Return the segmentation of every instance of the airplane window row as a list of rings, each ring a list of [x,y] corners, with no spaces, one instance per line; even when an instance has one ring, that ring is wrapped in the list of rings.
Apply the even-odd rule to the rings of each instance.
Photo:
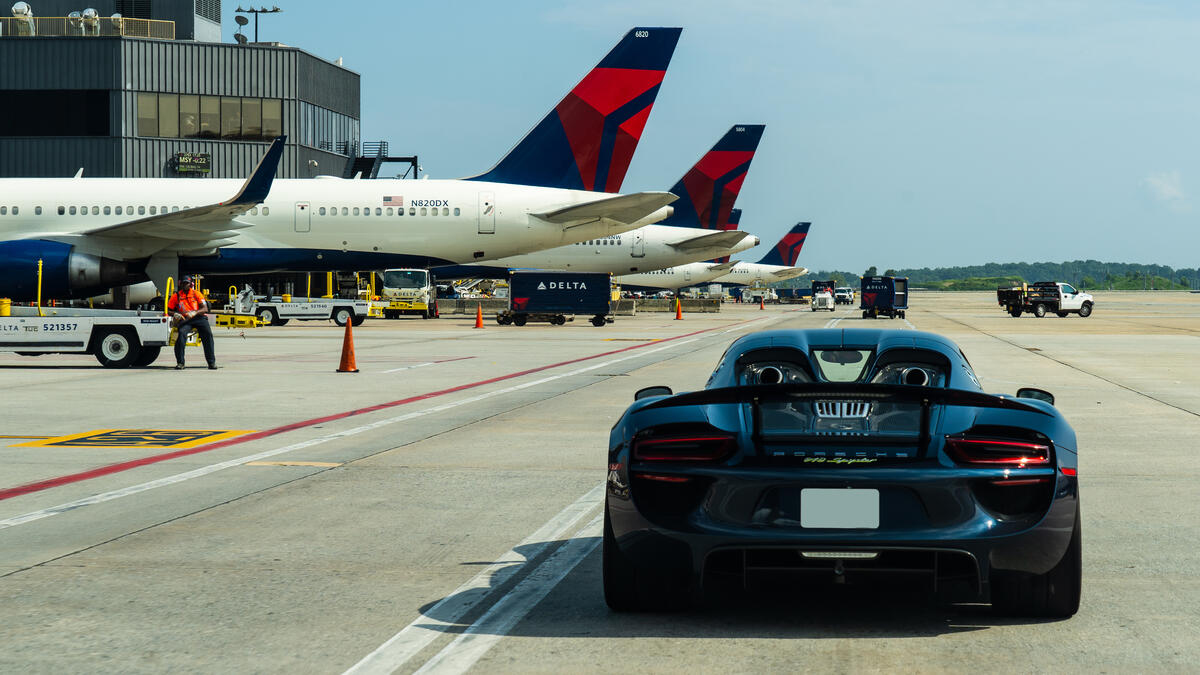
[[[372,207],[340,207],[340,216],[372,216]],[[447,207],[438,208],[420,207],[419,216],[451,216],[451,209]],[[373,207],[374,216],[405,216],[405,209],[401,207],[394,211],[392,207]],[[318,215],[323,216],[327,215],[332,216],[339,215],[339,207],[318,207]],[[408,216],[418,215],[418,207],[409,207]],[[461,209],[456,206],[453,210],[453,216],[461,216]]]
[[[57,210],[57,215],[148,215],[165,214],[171,212],[177,212],[182,208],[178,206],[148,206],[142,205],[136,206],[112,206],[108,205],[102,206],[95,205],[89,206],[68,206],[58,205]],[[41,207],[35,208],[39,216]],[[185,205],[183,209],[191,208]]]
[[[598,240],[589,240],[579,243],[578,245],[590,246],[613,245],[620,245],[620,239],[602,239]]]
[[[261,210],[261,215],[268,216],[270,212],[269,207],[263,206]],[[259,207],[252,207],[248,215],[259,215]]]

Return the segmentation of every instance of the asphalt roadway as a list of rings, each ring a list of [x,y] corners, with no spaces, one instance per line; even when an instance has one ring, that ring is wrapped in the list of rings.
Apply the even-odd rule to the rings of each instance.
[[[85,356],[0,357],[0,673],[239,672],[535,672],[964,671],[1179,672],[1200,669],[1200,474],[1196,462],[1200,423],[1200,295],[1184,293],[1099,293],[1092,317],[1009,318],[988,294],[914,293],[907,320],[863,321],[855,308],[813,314],[807,307],[726,305],[719,314],[643,314],[597,329],[584,322],[473,329],[473,317],[368,322],[354,331],[358,373],[336,373],[343,332],[325,322],[216,333],[221,370],[207,371],[197,348],[190,351],[188,371],[177,372],[168,353],[149,369],[108,370]],[[943,606],[904,591],[764,599],[673,614],[614,614],[600,593],[599,520],[608,429],[640,387],[666,383],[677,391],[700,388],[726,345],[742,333],[767,328],[865,325],[938,331],[961,344],[988,391],[1011,393],[1024,384],[1051,390],[1080,435],[1084,573],[1081,612],[1063,622],[1003,619],[976,605]],[[209,443],[164,433],[148,438],[109,430],[244,431]],[[108,431],[97,447],[61,445],[45,437],[85,436]]]

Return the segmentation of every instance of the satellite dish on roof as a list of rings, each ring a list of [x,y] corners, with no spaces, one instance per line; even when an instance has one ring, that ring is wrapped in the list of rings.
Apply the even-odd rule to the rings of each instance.
[[[242,45],[247,44],[247,40],[246,36],[240,33],[235,33],[234,38],[237,43]]]
[[[249,21],[245,16],[239,15],[235,15],[235,21],[238,25],[243,26],[248,25]]]

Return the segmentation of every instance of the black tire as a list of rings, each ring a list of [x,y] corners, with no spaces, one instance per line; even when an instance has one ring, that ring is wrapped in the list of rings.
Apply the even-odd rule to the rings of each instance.
[[[505,325],[505,321],[503,316],[498,314],[495,317],[495,319],[496,323],[500,325]]]
[[[264,308],[259,309],[257,313],[257,317],[262,324],[267,325],[276,325],[276,321],[278,320],[278,316],[273,308]]]
[[[124,368],[131,366],[137,359],[141,352],[141,348],[133,329],[125,327],[103,329],[97,336],[94,348],[94,353],[98,361],[105,367]]]
[[[1000,570],[993,570],[990,577],[993,610],[1004,615],[1018,616],[1068,618],[1076,613],[1080,604],[1082,567],[1081,524],[1080,513],[1077,508],[1071,539],[1066,551],[1057,565],[1045,574],[1038,575]]]
[[[287,324],[290,320],[288,319],[276,319],[274,323],[271,325],[279,326],[283,326]]]
[[[637,576],[636,569],[628,559],[620,552],[611,526],[606,499],[604,517],[602,547],[602,572],[604,599],[609,608],[616,612],[631,612],[641,608],[637,591]]]
[[[354,315],[352,309],[347,307],[338,307],[333,310],[332,318],[336,325],[344,327],[348,322],[352,321]]]
[[[386,319],[397,319],[400,315],[398,311],[392,310],[383,310],[383,317]]]
[[[1070,313],[1066,311],[1057,311],[1056,314],[1058,317],[1063,318],[1067,317]]]
[[[433,314],[431,310],[425,309],[420,315],[423,320],[427,320],[433,318]]]
[[[527,317],[522,314],[519,314],[512,316],[512,323],[519,327],[525,325],[527,321]]]
[[[161,352],[161,346],[157,346],[149,347],[143,346],[139,355],[134,361],[132,365],[135,367],[145,367],[151,365],[159,356]]]
[[[351,324],[355,327],[361,326],[365,321],[367,317],[365,316],[356,316],[351,319]]]
[[[1033,311],[1034,315],[1038,318],[1043,318],[1045,315],[1047,310],[1046,306],[1042,303],[1038,303],[1034,305]]]
[[[591,318],[591,322],[593,326],[597,327],[601,327],[605,325],[606,321],[605,317],[600,315],[596,315]]]
[[[1092,303],[1084,303],[1079,310],[1078,315],[1082,318],[1086,318],[1091,315],[1092,311]]]
[[[863,311],[862,312],[862,318],[864,319],[868,318],[869,314],[869,312],[865,310]]]
[[[1009,311],[1010,315],[1014,318],[1019,318],[1022,314],[1022,309],[1019,307],[1012,307]]]

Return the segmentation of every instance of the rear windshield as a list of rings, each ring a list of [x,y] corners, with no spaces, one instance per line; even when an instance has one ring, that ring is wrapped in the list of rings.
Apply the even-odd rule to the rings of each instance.
[[[814,349],[813,353],[818,366],[824,379],[831,382],[854,382],[859,381],[870,361],[871,350],[835,349]]]

